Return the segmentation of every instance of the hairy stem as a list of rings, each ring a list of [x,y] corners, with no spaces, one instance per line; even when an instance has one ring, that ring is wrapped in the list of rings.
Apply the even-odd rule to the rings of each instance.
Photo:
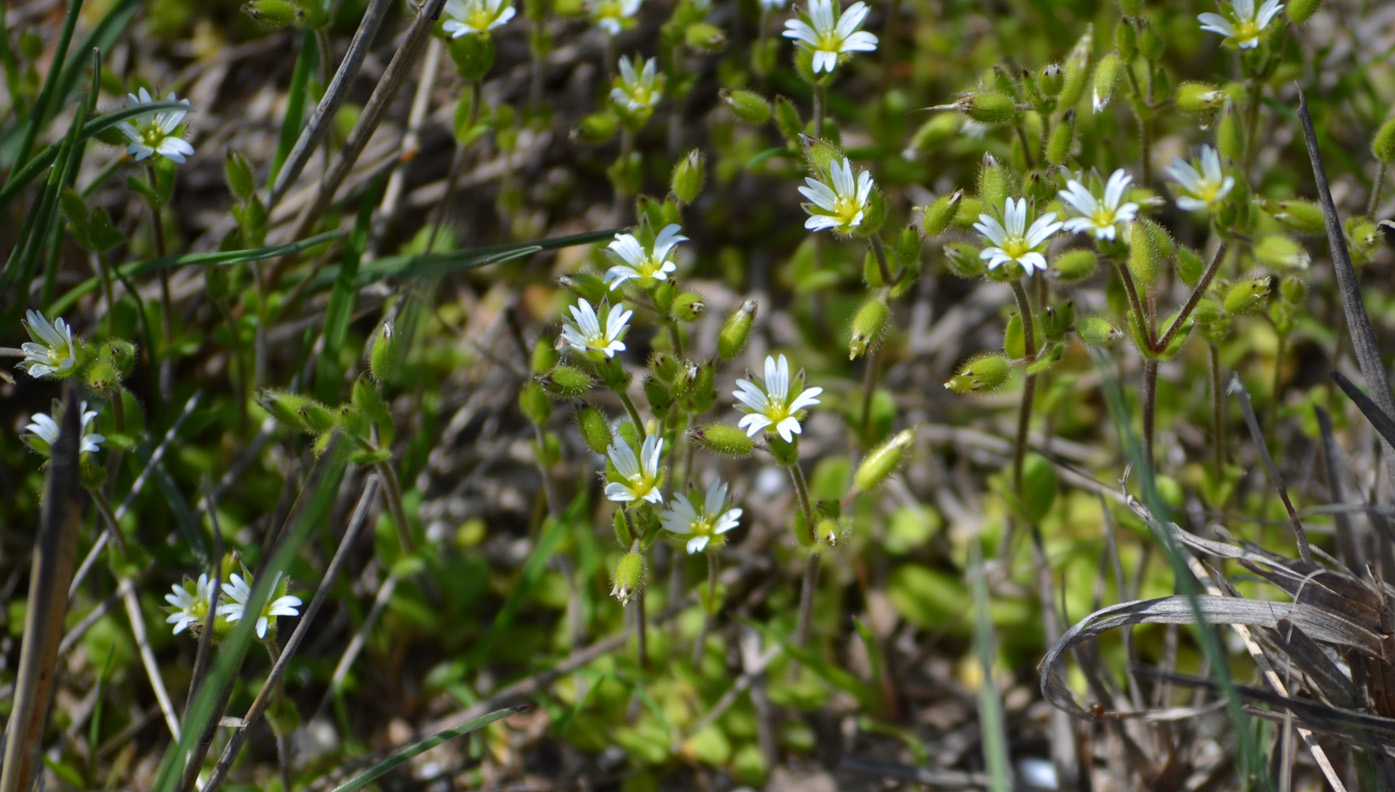
[[[819,566],[819,554],[811,551],[805,570],[803,586],[801,590],[800,607],[795,640],[795,645],[801,648],[806,645],[809,633],[812,614],[814,595],[817,585]],[[788,467],[804,522],[804,533],[801,539],[801,544],[812,549],[816,542],[814,514],[808,492],[807,482],[797,463]]]
[[[1028,446],[1028,433],[1035,391],[1036,375],[1028,373],[1025,377],[1019,412],[1012,472],[1012,482],[1014,491],[1020,498],[1023,493],[1023,473],[1025,457]],[[1033,317],[1029,298],[1020,280],[1013,280],[1011,284],[1022,322],[1026,358],[1029,362],[1034,359],[1037,353]]]
[[[716,552],[705,552],[707,558],[708,574],[706,596],[702,599],[703,609],[703,618],[696,642],[693,647],[692,664],[695,669],[700,667],[705,645],[705,641],[719,604],[717,597],[718,563]]]
[[[1160,353],[1166,350],[1197,305],[1215,276],[1226,253],[1229,245],[1221,241],[1210,263],[1183,307],[1174,320],[1157,340],[1152,348],[1155,353]]]

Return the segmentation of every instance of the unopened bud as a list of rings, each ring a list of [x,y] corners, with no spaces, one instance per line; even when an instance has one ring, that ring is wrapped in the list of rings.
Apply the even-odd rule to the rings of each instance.
[[[676,296],[671,307],[672,316],[680,322],[693,322],[702,316],[705,306],[700,295],[692,292],[682,292]]]
[[[734,458],[742,458],[750,455],[754,450],[754,440],[741,429],[721,424],[708,424],[690,431],[690,438],[700,446],[711,453]]]
[[[1099,262],[1097,254],[1093,250],[1081,248],[1067,251],[1056,257],[1051,266],[1049,273],[1063,283],[1070,284],[1078,283],[1088,279],[1098,270]]]
[[[1041,322],[1043,333],[1048,341],[1055,341],[1062,339],[1075,323],[1075,308],[1073,300],[1067,300],[1058,305],[1048,305],[1042,313]]]
[[[1197,117],[1208,118],[1223,107],[1227,100],[1226,94],[1214,85],[1202,82],[1183,82],[1178,86],[1175,99],[1178,108],[1185,113]]]
[[[697,197],[703,185],[704,177],[704,167],[702,155],[700,149],[693,149],[676,164],[671,179],[671,189],[675,197],[682,203],[690,203]]]
[[[1138,23],[1138,33],[1137,37],[1139,54],[1148,62],[1157,62],[1162,56],[1165,49],[1165,41],[1154,26],[1144,18],[1139,18]]]
[[[371,375],[378,381],[392,383],[401,372],[403,355],[402,346],[395,325],[388,319],[375,331],[369,346],[369,362]]]
[[[543,374],[555,366],[558,362],[558,354],[555,344],[545,338],[541,338],[535,343],[532,353],[530,368],[530,372],[535,375]]]
[[[1108,105],[1113,91],[1120,74],[1124,67],[1124,63],[1117,54],[1111,52],[1102,57],[1096,66],[1094,75],[1093,86],[1092,105],[1094,112],[1098,113]]]
[[[604,415],[596,407],[588,406],[578,411],[576,417],[577,425],[586,444],[594,453],[604,455],[614,440],[608,423]]]
[[[1178,276],[1184,284],[1194,287],[1199,281],[1205,269],[1205,263],[1200,254],[1193,250],[1184,246],[1177,249],[1176,258],[1176,269]]]
[[[558,280],[558,284],[591,303],[596,304],[602,302],[608,293],[608,287],[599,276],[585,272],[574,272],[561,276]]]
[[[1091,346],[1099,346],[1111,343],[1122,337],[1124,333],[1107,320],[1097,316],[1079,318],[1076,324],[1076,333],[1082,342]]]
[[[944,247],[945,260],[947,268],[952,274],[960,278],[971,279],[981,277],[986,269],[978,248],[966,243],[952,243]]]
[[[1118,55],[1125,63],[1132,61],[1138,53],[1137,33],[1130,19],[1124,18],[1119,21],[1115,29],[1115,42]]]
[[[594,386],[591,376],[575,367],[563,365],[557,367],[547,374],[537,379],[546,391],[555,398],[566,399],[577,398],[589,391]]]
[[[1239,114],[1233,105],[1224,112],[1217,126],[1216,135],[1216,148],[1223,157],[1235,162],[1243,161],[1246,142],[1245,133]]]
[[[243,12],[256,22],[269,28],[279,29],[295,24],[298,20],[302,10],[296,5],[286,0],[254,0],[243,6]]]
[[[622,606],[626,606],[632,598],[642,590],[645,582],[645,565],[643,556],[635,552],[625,553],[617,564],[613,576],[613,587],[610,594],[618,600]]]
[[[1307,250],[1298,242],[1281,234],[1271,234],[1260,238],[1254,246],[1253,251],[1258,260],[1271,269],[1284,270],[1307,270],[1311,264],[1311,257]]]
[[[718,342],[718,356],[723,360],[731,360],[738,356],[745,347],[749,337],[758,306],[756,300],[746,300],[728,319],[719,333]]]
[[[597,112],[586,116],[574,132],[576,137],[586,143],[596,145],[604,143],[612,139],[619,129],[619,118],[612,112]]]
[[[1056,64],[1048,64],[1040,74],[1038,83],[1044,93],[1051,98],[1060,95],[1064,82],[1064,71],[1062,67]]]
[[[251,167],[247,160],[238,152],[230,148],[226,152],[225,165],[225,177],[231,193],[241,202],[248,201],[255,191],[255,178]]]
[[[921,225],[922,232],[928,237],[936,237],[945,232],[956,215],[963,195],[962,190],[949,195],[940,197],[928,205],[924,207]]]
[[[1321,4],[1321,0],[1290,0],[1283,6],[1290,21],[1296,25],[1301,25],[1311,18]]]
[[[1075,116],[1074,110],[1068,110],[1064,115],[1062,122],[1054,127],[1049,135],[1046,150],[1047,161],[1054,165],[1063,165],[1071,155],[1075,138],[1075,130],[1074,126]]]
[[[724,94],[722,98],[726,104],[738,118],[751,124],[762,125],[770,119],[772,112],[771,104],[758,94],[745,90],[737,89]]]
[[[865,354],[880,341],[891,312],[886,301],[878,296],[864,304],[855,315],[853,320],[849,348],[851,360]]]
[[[1262,309],[1270,293],[1271,280],[1268,276],[1242,281],[1234,285],[1227,291],[1223,303],[1223,307],[1227,313],[1235,315],[1244,315],[1256,313]]]
[[[108,360],[98,357],[83,372],[82,379],[87,388],[99,396],[106,398],[119,397],[121,378],[113,364]]]
[[[903,154],[908,160],[914,160],[921,154],[935,150],[952,139],[958,130],[959,117],[949,113],[937,113],[921,125],[912,136],[911,140]]]
[[[916,431],[912,428],[900,432],[873,450],[863,459],[854,476],[854,487],[856,491],[866,492],[875,489],[883,483],[897,470],[907,457],[909,448],[913,445]]]
[[[1325,230],[1325,219],[1322,211],[1315,203],[1299,199],[1291,199],[1279,201],[1266,199],[1261,202],[1262,208],[1277,220],[1293,229],[1310,234],[1323,234]]]
[[[548,395],[537,382],[527,382],[520,393],[519,401],[520,409],[530,422],[539,425],[545,424],[552,414],[553,408],[552,402]]]
[[[979,177],[979,198],[986,206],[991,207],[996,211],[1001,207],[1005,206],[1010,190],[1009,175],[1006,170],[997,160],[990,155],[985,155]]]
[[[971,359],[961,366],[956,375],[944,384],[946,388],[957,393],[980,392],[990,392],[1002,386],[1007,380],[1011,372],[1011,364],[1004,354],[986,354]]]
[[[1385,165],[1395,164],[1395,117],[1388,119],[1381,125],[1373,138],[1371,146],[1372,153],[1378,161]]]
[[[1130,230],[1130,247],[1128,268],[1136,283],[1142,286],[1149,286],[1156,283],[1164,257],[1156,242],[1155,236],[1151,233],[1146,221],[1139,220],[1132,224]]]
[[[958,109],[975,121],[987,124],[1002,124],[1014,122],[1018,114],[1017,102],[1011,95],[995,91],[972,94],[957,103]]]
[[[124,379],[131,371],[135,362],[136,348],[131,342],[121,339],[112,339],[105,342],[98,351],[99,359],[108,361],[115,369],[119,379]]]
[[[259,393],[258,401],[280,423],[296,430],[316,434],[322,434],[335,426],[335,417],[328,407],[307,396],[287,391],[274,391],[264,390]]]

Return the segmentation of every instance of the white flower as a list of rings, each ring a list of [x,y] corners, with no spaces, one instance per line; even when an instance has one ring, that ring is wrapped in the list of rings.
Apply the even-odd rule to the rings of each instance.
[[[617,233],[604,252],[618,262],[605,273],[604,281],[612,291],[628,280],[638,280],[642,286],[650,286],[655,281],[667,280],[669,274],[678,268],[671,255],[678,242],[687,241],[687,237],[681,235],[681,227],[676,224],[669,224],[660,231],[650,248],[646,250],[633,234]]]
[[[630,59],[622,55],[619,62],[620,75],[615,78],[610,97],[618,105],[633,114],[652,110],[663,97],[663,82],[657,74],[657,59],[647,59],[638,73]]]
[[[714,480],[708,489],[701,509],[696,509],[685,494],[676,494],[670,507],[661,514],[660,519],[663,528],[675,534],[691,535],[686,544],[687,553],[692,554],[704,550],[712,540],[736,527],[744,511],[739,508],[726,510],[728,486],[719,480]]]
[[[748,436],[753,436],[766,427],[773,427],[786,442],[793,442],[793,435],[802,431],[798,416],[801,411],[821,403],[817,397],[824,391],[820,386],[803,390],[801,374],[801,391],[792,398],[790,393],[791,381],[788,361],[782,353],[778,359],[767,355],[764,365],[764,389],[745,379],[737,380],[738,389],[732,393],[744,406],[743,410],[747,413],[738,423],[738,427],[746,430]]]
[[[636,14],[641,4],[641,0],[589,0],[590,13],[596,23],[600,27],[608,34],[614,36],[619,34],[629,19]]]
[[[857,51],[874,52],[879,41],[873,33],[858,30],[870,10],[865,2],[856,2],[840,15],[835,22],[833,0],[811,0],[808,12],[809,22],[799,19],[786,20],[783,36],[796,40],[799,45],[813,50],[812,68],[816,75],[822,72],[832,73],[837,66],[840,55]]]
[[[213,582],[206,573],[202,573],[191,591],[188,582],[172,585],[172,593],[165,595],[165,599],[174,609],[167,618],[167,623],[174,625],[173,634],[178,634],[187,628],[202,626],[208,614],[212,599]]]
[[[31,435],[28,439],[31,447],[43,454],[49,455],[53,446],[57,441],[60,427],[56,419],[48,414],[38,413],[31,417],[31,421],[24,429]],[[87,410],[87,401],[80,403],[81,421],[81,436],[79,454],[97,453],[105,437],[92,431],[94,421],[98,414],[95,410]],[[56,404],[55,413],[60,409]]]
[[[40,313],[31,309],[27,311],[24,323],[26,331],[33,341],[23,343],[21,349],[26,357],[16,366],[36,378],[65,374],[72,370],[76,361],[76,353],[71,329],[61,317],[51,323]]]
[[[806,185],[798,188],[800,193],[812,203],[803,205],[810,216],[805,223],[805,229],[815,231],[830,227],[840,233],[849,234],[856,230],[862,222],[874,182],[867,170],[861,171],[854,182],[850,161],[844,157],[841,162],[832,162],[830,170],[831,186],[811,177],[805,177]]]
[[[1055,212],[1048,212],[1037,219],[1027,228],[1027,204],[1025,198],[1007,198],[1004,214],[1004,224],[988,214],[981,214],[974,226],[991,244],[980,253],[980,259],[989,259],[988,268],[994,269],[1006,262],[1015,261],[1023,267],[1025,274],[1030,275],[1034,269],[1045,270],[1047,266],[1046,259],[1040,251],[1049,238],[1062,228],[1063,223],[1055,221]]]
[[[624,481],[607,483],[605,494],[610,501],[627,502],[642,500],[657,504],[662,503],[663,497],[659,485],[659,464],[663,441],[655,433],[645,437],[638,460],[627,441],[618,439],[607,450],[608,457]]]
[[[516,10],[504,0],[446,0],[442,13],[444,20],[441,28],[453,39],[468,35],[486,33],[505,24],[515,16]]]
[[[1266,0],[1257,12],[1253,0],[1230,0],[1232,20],[1215,13],[1202,13],[1197,18],[1202,24],[1202,30],[1216,33],[1226,37],[1226,43],[1241,48],[1254,48],[1258,46],[1261,35],[1275,16],[1284,6],[1277,0]]]
[[[1133,222],[1139,207],[1135,202],[1121,202],[1132,178],[1121,168],[1111,174],[1105,187],[1103,199],[1098,198],[1078,180],[1068,180],[1067,189],[1059,191],[1059,198],[1080,215],[1066,220],[1063,225],[1064,230],[1074,233],[1090,233],[1098,239],[1115,240],[1118,225]]]
[[[177,163],[184,163],[187,157],[195,152],[190,144],[174,133],[187,113],[187,109],[161,111],[151,115],[142,116],[119,123],[117,127],[130,143],[127,150],[138,162],[155,154],[159,154]],[[145,88],[140,88],[139,95],[127,94],[132,106],[153,103],[157,101]],[[174,102],[179,101],[186,109],[189,105],[189,100],[179,100],[172,90],[163,101]]]
[[[1232,176],[1223,174],[1218,151],[1209,145],[1202,147],[1200,153],[1201,167],[1200,171],[1191,163],[1176,157],[1166,169],[1167,173],[1177,182],[1182,193],[1176,200],[1178,206],[1185,211],[1196,211],[1210,209],[1230,192],[1236,182]]]
[[[251,596],[251,584],[234,572],[226,586],[228,602],[220,604],[217,609],[217,615],[226,617],[229,623],[241,620],[245,615],[246,607]],[[268,626],[276,616],[299,616],[297,608],[303,603],[300,598],[290,595],[284,595],[273,599],[269,599],[258,618],[255,628],[258,639],[266,638]],[[279,584],[282,576],[279,572],[272,584],[273,592]]]
[[[626,334],[632,311],[624,309],[623,304],[612,305],[607,316],[604,331],[600,325],[598,315],[589,302],[583,299],[577,305],[569,308],[576,324],[564,323],[561,339],[563,343],[579,353],[588,354],[597,360],[602,355],[607,358],[613,357],[616,352],[625,350],[626,346],[620,339]]]

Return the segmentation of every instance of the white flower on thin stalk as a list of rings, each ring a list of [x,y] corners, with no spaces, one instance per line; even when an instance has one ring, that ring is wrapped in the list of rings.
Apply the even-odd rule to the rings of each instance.
[[[194,148],[175,133],[188,111],[189,100],[179,100],[172,90],[163,101],[178,102],[186,109],[163,110],[151,115],[142,116],[119,123],[116,128],[127,138],[129,145],[127,150],[137,162],[158,154],[177,163],[184,163],[187,156],[194,154]],[[127,94],[132,106],[151,104],[159,100],[152,96],[147,89],[141,88],[137,94]]]
[[[1244,49],[1257,47],[1261,37],[1268,25],[1284,6],[1277,0],[1267,0],[1257,10],[1253,0],[1230,0],[1230,18],[1214,13],[1202,13],[1197,18],[1202,24],[1201,30],[1217,33],[1225,37],[1225,43]]]
[[[1073,233],[1088,233],[1102,240],[1115,240],[1119,226],[1132,223],[1140,206],[1133,202],[1122,202],[1132,177],[1120,168],[1112,173],[1105,186],[1103,198],[1097,197],[1078,180],[1068,180],[1067,189],[1059,191],[1059,198],[1079,215],[1063,221],[1063,229]]]
[[[1177,182],[1181,193],[1175,201],[1180,208],[1187,211],[1210,210],[1234,188],[1235,178],[1223,173],[1219,155],[1214,147],[1207,145],[1200,149],[1200,169],[1190,162],[1177,158],[1165,169],[1168,175]]]
[[[611,501],[623,503],[641,500],[660,505],[664,499],[660,488],[659,468],[663,442],[656,434],[649,434],[642,443],[638,459],[629,443],[622,438],[615,441],[607,450],[607,456],[624,482],[609,482],[605,489],[605,495]]]
[[[868,171],[862,170],[854,181],[851,163],[846,157],[831,164],[829,174],[831,185],[810,177],[805,178],[806,185],[798,188],[800,193],[812,203],[803,204],[805,211],[811,216],[806,220],[805,228],[812,231],[830,228],[841,234],[851,234],[860,226],[864,218],[873,185],[873,181]]]
[[[25,358],[16,366],[36,378],[71,373],[76,363],[76,350],[71,327],[60,317],[50,322],[40,313],[31,309],[27,311],[24,326],[32,341],[20,345]]]
[[[487,33],[505,24],[515,16],[516,10],[505,0],[446,0],[442,13],[443,20],[442,27],[445,33],[452,39],[470,35]]]
[[[657,59],[652,58],[645,60],[638,73],[633,63],[626,55],[619,58],[619,74],[615,79],[610,97],[616,104],[632,114],[650,111],[658,104],[663,95],[664,83],[657,71]]]
[[[1030,275],[1034,269],[1045,271],[1047,263],[1042,251],[1047,241],[1062,228],[1063,223],[1056,221],[1055,212],[1049,212],[1036,219],[1029,228],[1026,221],[1028,212],[1026,198],[1008,198],[1005,207],[1003,224],[989,214],[980,214],[974,228],[990,243],[980,254],[980,258],[988,260],[988,269],[994,269],[1007,262],[1016,262],[1021,265],[1026,275]]]
[[[31,417],[30,423],[24,427],[27,434],[24,438],[33,449],[49,457],[58,438],[60,426],[58,422],[52,415],[37,413]],[[95,410],[88,410],[86,400],[80,403],[81,418],[80,423],[81,436],[79,455],[97,453],[100,449],[100,445],[107,438],[94,432],[94,421],[98,414]],[[56,415],[61,406],[55,405],[54,411]]]
[[[835,19],[834,0],[811,0],[808,11],[808,21],[801,19],[786,20],[783,36],[795,40],[799,46],[813,51],[812,69],[816,75],[822,72],[833,73],[842,54],[860,51],[867,52],[875,51],[878,43],[877,35],[859,29],[870,10],[865,2],[856,2]]]
[[[237,573],[233,573],[225,587],[228,602],[218,604],[217,615],[225,617],[229,623],[240,621],[246,614],[246,608],[251,597],[252,588],[250,582]],[[301,599],[292,595],[284,595],[276,598],[269,598],[256,620],[255,630],[259,639],[265,639],[269,627],[278,616],[299,616],[298,608],[302,603]],[[282,579],[282,573],[278,573],[271,587],[274,592]]]
[[[824,390],[820,387],[803,389],[801,373],[798,384],[799,392],[791,394],[791,380],[789,366],[786,356],[782,354],[777,358],[767,355],[764,365],[764,388],[744,379],[737,380],[738,389],[732,395],[742,403],[745,414],[737,425],[751,436],[768,427],[773,427],[785,442],[793,442],[793,436],[802,432],[799,413],[820,403],[818,397]]]
[[[617,262],[605,274],[603,279],[612,291],[628,280],[637,280],[640,285],[647,288],[657,281],[667,280],[670,273],[676,271],[677,267],[672,255],[678,243],[687,241],[687,237],[681,235],[681,227],[676,224],[669,224],[662,229],[649,247],[643,246],[633,234],[617,233],[604,252]]]
[[[700,509],[694,506],[685,494],[676,494],[669,508],[660,515],[662,528],[678,535],[691,536],[686,543],[686,551],[691,554],[703,551],[715,539],[736,527],[743,512],[741,508],[726,509],[728,485],[715,479],[708,489]]]
[[[608,312],[604,329],[600,325],[599,317],[590,303],[583,299],[576,305],[569,308],[575,323],[564,323],[561,339],[563,343],[578,353],[587,354],[598,359],[600,355],[610,359],[617,352],[626,350],[626,345],[622,340],[628,329],[628,322],[634,311],[624,309],[623,304],[615,304]]]
[[[174,625],[173,634],[178,634],[188,628],[201,628],[208,617],[213,594],[213,582],[206,573],[202,573],[194,585],[187,581],[172,586],[172,592],[165,595],[165,599],[173,609],[166,621]]]
[[[611,36],[618,35],[624,27],[628,26],[640,7],[642,0],[590,0],[588,4],[591,16],[599,27]]]

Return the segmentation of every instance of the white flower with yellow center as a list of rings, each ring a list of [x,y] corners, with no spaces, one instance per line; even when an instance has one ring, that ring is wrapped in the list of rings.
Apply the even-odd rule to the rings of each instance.
[[[974,227],[990,244],[980,254],[980,258],[988,260],[988,269],[994,269],[1007,262],[1018,262],[1027,276],[1035,269],[1044,271],[1048,265],[1041,251],[1049,239],[1062,228],[1063,223],[1055,221],[1055,212],[1049,212],[1036,219],[1029,228],[1026,223],[1028,211],[1026,198],[1008,198],[1005,207],[1003,224],[989,214],[980,214]]]
[[[870,10],[865,2],[856,2],[835,19],[834,0],[811,0],[808,11],[808,22],[801,19],[786,20],[783,36],[795,40],[799,46],[813,50],[812,70],[816,74],[834,71],[842,54],[859,51],[871,52],[876,50],[878,42],[877,35],[859,29]]]
[[[831,185],[806,176],[806,185],[798,188],[800,193],[812,203],[804,204],[804,209],[811,216],[806,220],[805,228],[812,231],[830,228],[840,233],[850,234],[862,224],[873,185],[873,181],[868,171],[862,170],[854,181],[850,160],[844,158],[839,162],[832,162],[829,173]]]
[[[584,299],[569,309],[576,324],[565,323],[562,332],[561,341],[579,354],[588,354],[597,360],[601,356],[612,358],[615,353],[626,349],[625,343],[621,340],[628,330],[628,322],[633,312],[625,309],[621,303],[611,307],[607,316],[604,330],[601,326],[597,313],[590,303]]]
[[[764,365],[764,388],[744,379],[737,380],[738,389],[732,395],[741,403],[746,414],[737,424],[751,437],[767,427],[773,427],[785,442],[793,442],[793,436],[802,432],[799,416],[800,412],[820,403],[818,396],[823,392],[821,387],[802,389],[802,372],[797,383],[800,390],[791,396],[791,380],[788,361],[782,353],[778,358],[767,356]]]
[[[505,24],[515,16],[516,10],[505,0],[446,0],[442,13],[443,20],[442,27],[445,33],[452,39],[467,35],[487,33]]]
[[[671,255],[677,244],[688,239],[681,235],[681,226],[672,223],[662,229],[647,250],[633,234],[618,233],[604,252],[617,262],[605,274],[603,279],[612,291],[628,280],[638,280],[641,286],[648,287],[659,281],[667,280],[668,276],[678,268]]]
[[[50,322],[40,313],[31,309],[27,311],[24,326],[32,341],[20,345],[25,358],[16,366],[36,379],[52,375],[66,375],[72,371],[76,362],[76,354],[71,327],[60,317]]]
[[[1088,233],[1102,240],[1115,240],[1118,227],[1133,221],[1140,206],[1133,202],[1121,202],[1132,178],[1123,169],[1117,169],[1109,178],[1102,198],[1096,196],[1078,180],[1069,180],[1066,189],[1059,191],[1059,198],[1079,215],[1063,221],[1063,229],[1073,233]]]
[[[641,0],[590,0],[589,4],[590,14],[598,26],[608,34],[612,36],[618,35],[623,28],[631,24],[630,20],[635,16],[641,4]]]
[[[234,572],[225,588],[228,602],[218,605],[217,615],[226,617],[229,623],[240,621],[246,614],[246,608],[251,596],[251,582]],[[265,638],[269,627],[278,616],[299,616],[298,607],[303,603],[300,598],[290,595],[283,595],[274,599],[270,597],[256,620],[255,630],[259,639]],[[280,583],[282,574],[278,573],[272,584],[273,592]]]
[[[175,93],[171,90],[164,101],[181,103],[186,109],[163,110],[152,115],[142,116],[119,123],[116,128],[129,140],[128,152],[138,161],[159,154],[177,163],[184,163],[187,156],[194,154],[194,147],[174,133],[186,116],[189,100],[178,100]],[[137,94],[127,94],[132,106],[151,104],[158,100],[142,87]]]
[[[619,61],[620,75],[615,78],[610,97],[616,104],[632,114],[652,110],[663,97],[663,83],[657,72],[657,60],[652,58],[645,61],[638,73],[630,59],[622,55]]]
[[[60,428],[58,421],[52,416],[44,413],[37,413],[31,417],[30,423],[25,426],[26,435],[23,439],[36,451],[46,456],[51,455],[53,445],[57,442]],[[104,436],[94,432],[94,422],[98,414],[95,410],[87,410],[87,402],[83,400],[80,404],[80,455],[96,453],[100,450],[100,444],[106,440]],[[57,414],[61,407],[56,403],[53,411]]]
[[[643,441],[638,459],[629,443],[623,439],[617,439],[607,450],[608,457],[623,481],[612,481],[606,485],[605,494],[609,500],[623,503],[641,500],[660,505],[663,500],[659,478],[659,466],[663,441],[656,434],[650,434]]]
[[[1202,13],[1197,18],[1202,24],[1202,30],[1216,33],[1226,37],[1225,43],[1244,49],[1257,47],[1264,31],[1273,19],[1284,6],[1277,0],[1267,0],[1256,10],[1254,0],[1231,0],[1230,4],[1231,13],[1230,18],[1214,13]]]
[[[1208,145],[1202,147],[1200,153],[1200,169],[1191,163],[1176,157],[1166,169],[1167,173],[1177,182],[1181,193],[1176,200],[1177,206],[1186,211],[1202,211],[1211,209],[1234,188],[1235,178],[1223,173],[1218,151]]]
[[[173,609],[166,621],[174,625],[172,634],[178,634],[188,628],[201,628],[208,617],[213,594],[213,583],[207,574],[203,572],[194,585],[187,581],[172,586],[172,592],[165,595],[165,599]]]
[[[660,515],[662,528],[678,535],[691,536],[686,543],[687,553],[692,554],[706,549],[710,542],[736,527],[743,512],[741,508],[726,509],[728,486],[719,480],[714,480],[707,490],[701,509],[695,507],[685,494],[676,494],[669,508]]]

